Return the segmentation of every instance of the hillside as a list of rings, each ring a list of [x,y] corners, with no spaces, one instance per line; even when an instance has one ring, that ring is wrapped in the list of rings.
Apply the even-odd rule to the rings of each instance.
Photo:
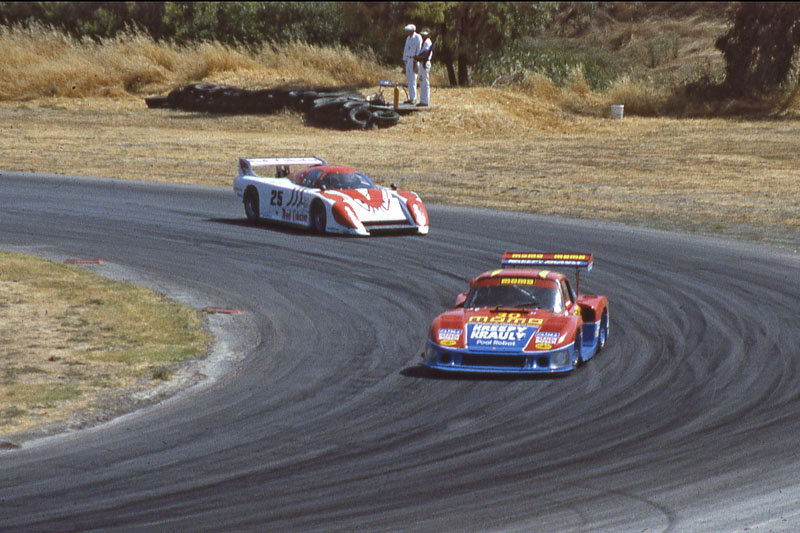
[[[263,46],[258,52],[211,43],[182,47],[156,42],[141,33],[132,32],[96,43],[71,39],[52,29],[36,26],[27,29],[0,27],[0,45],[6,54],[0,68],[0,101],[28,101],[54,97],[74,98],[105,97],[121,100],[162,93],[197,80],[254,88],[286,84],[374,86],[378,79],[404,80],[400,69],[376,63],[367,50],[361,52],[296,43],[281,47]],[[491,85],[508,86],[530,93],[533,100],[541,102],[547,91],[546,101],[568,112],[599,115],[609,103],[625,103],[627,112],[652,116],[676,111],[675,89],[683,83],[704,77],[717,80],[724,70],[721,55],[714,48],[714,39],[726,29],[725,4],[684,3],[565,3],[549,33],[529,36],[535,47],[554,57],[563,57],[569,65],[579,60],[585,67],[572,69],[565,80],[552,80],[536,72],[517,68],[498,73]],[[447,79],[441,65],[435,64],[432,78],[434,87],[447,87]],[[604,88],[590,89],[601,75]]]

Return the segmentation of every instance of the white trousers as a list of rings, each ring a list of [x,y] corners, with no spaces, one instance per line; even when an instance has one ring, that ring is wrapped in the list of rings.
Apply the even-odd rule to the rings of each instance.
[[[430,86],[429,75],[431,63],[429,62],[421,62],[419,68],[420,99],[420,103],[428,105],[429,104]]]
[[[414,71],[414,64],[416,63],[414,59],[407,59],[405,64],[406,76],[408,90],[409,100],[414,101],[416,100],[417,75]]]

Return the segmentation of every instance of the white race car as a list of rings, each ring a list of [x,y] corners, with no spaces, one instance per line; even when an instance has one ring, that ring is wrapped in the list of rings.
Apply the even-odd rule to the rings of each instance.
[[[426,208],[416,193],[398,190],[394,184],[389,188],[376,186],[366,174],[348,167],[328,165],[323,159],[317,157],[305,158],[261,158],[257,159],[239,158],[239,175],[234,180],[234,192],[243,201],[245,213],[249,221],[267,220],[311,229],[319,233],[332,233],[365,236],[378,232],[405,231],[424,235],[428,233],[429,223]],[[276,177],[263,177],[255,173],[253,167],[276,166]],[[306,167],[290,173],[289,166],[301,166]]]

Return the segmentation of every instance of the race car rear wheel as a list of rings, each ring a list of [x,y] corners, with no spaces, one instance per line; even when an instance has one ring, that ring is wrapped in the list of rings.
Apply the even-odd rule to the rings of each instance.
[[[253,223],[258,221],[260,216],[259,207],[259,198],[257,190],[253,187],[248,187],[245,191],[243,199],[245,213],[249,222]]]
[[[603,313],[601,320],[598,336],[598,343],[597,350],[598,352],[603,349],[608,339],[609,321],[608,310],[606,309]]]
[[[326,229],[327,219],[325,207],[321,202],[317,201],[312,204],[310,214],[311,228],[315,233],[324,234]]]

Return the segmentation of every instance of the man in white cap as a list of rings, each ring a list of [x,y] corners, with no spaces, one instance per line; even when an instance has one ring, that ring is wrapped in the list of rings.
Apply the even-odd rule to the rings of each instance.
[[[414,104],[416,99],[417,72],[418,68],[416,57],[420,52],[422,44],[422,37],[416,33],[416,26],[413,24],[407,24],[404,29],[407,35],[403,56],[403,60],[405,68],[409,99],[403,103],[410,104]]]
[[[419,53],[415,58],[419,63],[420,102],[416,105],[419,107],[427,107],[429,104],[430,84],[429,79],[429,74],[431,66],[432,50],[432,42],[429,37],[430,31],[427,27],[419,31],[422,41],[422,45]]]

